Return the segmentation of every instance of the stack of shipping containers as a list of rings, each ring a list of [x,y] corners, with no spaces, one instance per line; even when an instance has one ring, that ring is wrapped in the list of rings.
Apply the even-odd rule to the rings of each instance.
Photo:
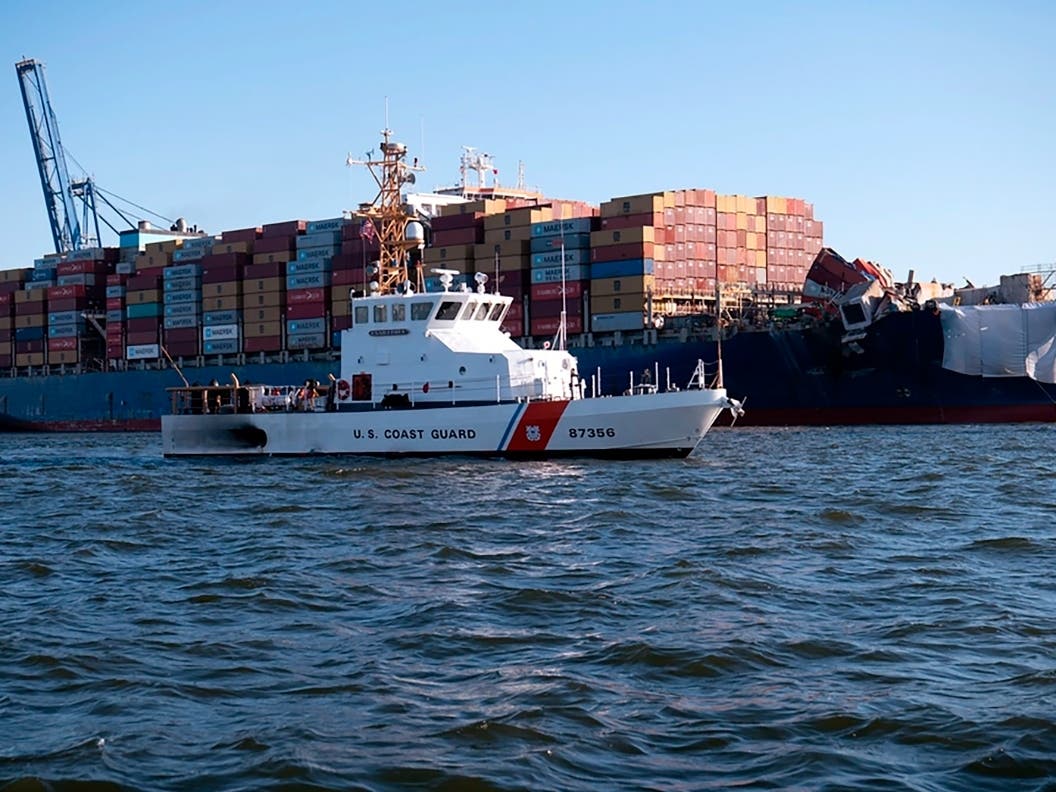
[[[116,249],[91,248],[72,253],[56,266],[56,285],[47,289],[48,319],[47,365],[70,365],[79,363],[87,356],[100,357],[103,350],[103,340],[95,328],[89,326],[85,318],[86,312],[100,313],[105,304],[106,277],[116,260]]]
[[[347,222],[343,217],[307,222],[304,235],[300,235],[295,239],[296,258],[286,264],[286,348],[291,351],[320,350],[330,347],[329,326],[329,312],[331,308],[331,282],[333,258],[341,253],[344,226]]]
[[[15,295],[23,289],[24,285],[33,270],[23,269],[0,271],[0,369],[12,368],[15,364]]]
[[[60,260],[56,257],[46,257],[36,261],[29,280],[25,285],[23,290],[15,293],[14,320],[15,331],[14,336],[15,365],[19,367],[30,366],[43,366],[46,362],[46,290],[55,285],[57,267]]]
[[[246,266],[243,275],[242,310],[243,351],[248,354],[269,355],[284,349],[284,316],[287,302],[286,275],[287,262],[296,261],[296,243],[298,236],[304,232],[306,224],[302,219],[262,226],[260,237],[254,241],[252,263]]]
[[[558,328],[562,311],[566,314],[566,332],[581,333],[587,329],[584,311],[584,296],[588,291],[590,275],[590,235],[598,223],[592,208],[579,205],[570,208],[565,217],[553,217],[532,225],[530,244],[532,281],[529,290],[529,333],[534,336],[554,335]]]
[[[770,273],[769,281],[790,288],[800,289],[807,273],[822,245],[823,224],[813,218],[813,208],[811,204],[800,199],[768,196],[765,200],[767,215],[767,248]]]
[[[242,330],[243,286],[245,267],[251,263],[256,239],[261,229],[255,227],[223,232],[219,242],[214,242],[210,253],[201,259],[201,332],[202,354],[206,356],[239,355],[242,351]]]

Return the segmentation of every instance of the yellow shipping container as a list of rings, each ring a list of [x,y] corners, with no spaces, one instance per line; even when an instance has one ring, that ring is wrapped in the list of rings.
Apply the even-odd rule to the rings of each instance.
[[[743,230],[747,231],[748,227],[748,214],[739,211],[736,216],[736,230]]]
[[[32,268],[23,268],[19,269],[0,270],[0,283],[12,283],[10,282],[22,283],[28,280],[31,276]]]
[[[46,289],[34,289],[32,290],[24,290],[14,292],[14,300],[16,304],[33,303],[44,303],[46,296]]]
[[[240,297],[242,293],[242,281],[229,281],[227,282],[202,284],[201,290],[203,298],[208,297],[218,298],[221,297]]]
[[[423,260],[425,264],[440,265],[449,260],[472,259],[474,252],[474,244],[462,244],[460,245],[452,245],[440,247],[426,247],[423,253]]]
[[[27,315],[20,315],[15,317],[15,329],[21,329],[39,327],[45,327],[47,315],[43,313],[35,313]]]
[[[48,364],[53,365],[74,364],[80,361],[80,350],[49,350],[47,354]]]
[[[526,240],[511,240],[507,241],[487,242],[471,246],[472,250],[471,256],[476,260],[480,261],[485,268],[494,263],[496,253],[500,258],[529,256],[530,246]]]
[[[502,213],[506,211],[506,201],[503,199],[484,199],[478,201],[450,204],[440,207],[440,216],[447,216],[465,214],[482,213],[488,215]]]
[[[9,315],[2,315],[0,318],[0,331],[7,331],[13,328],[14,324],[14,317]]]
[[[296,252],[286,250],[275,252],[254,254],[253,259],[253,264],[274,263],[286,263],[290,261],[296,260]]]
[[[0,341],[0,355],[6,356],[12,354],[13,350],[13,342],[9,340]]]
[[[244,320],[242,331],[245,338],[281,336],[282,332],[282,321],[278,319],[268,321],[248,321]]]
[[[237,242],[226,243],[220,242],[214,243],[212,250],[212,254],[247,253],[253,252],[253,243],[248,241]]]
[[[649,296],[643,293],[622,293],[618,295],[591,295],[591,313],[596,314],[645,310],[648,304]]]
[[[766,206],[768,214],[787,214],[787,198],[776,196],[766,196]]]
[[[45,357],[45,353],[40,352],[38,353],[19,353],[15,355],[15,367],[40,366],[44,365]]]
[[[268,278],[250,279],[242,280],[243,294],[247,296],[258,293],[265,292],[280,292],[285,290],[285,278],[279,276]]]
[[[594,297],[620,296],[626,294],[639,294],[655,292],[655,277],[651,275],[637,275],[615,278],[595,279],[590,282],[590,293]]]
[[[755,263],[756,267],[765,269],[767,266],[767,253],[765,249],[755,250]]]
[[[171,259],[171,254],[182,245],[183,240],[170,240],[145,244],[142,253],[149,255],[168,255]]]
[[[669,204],[673,208],[675,199],[674,192],[665,193],[659,192],[630,196],[616,197],[600,205],[600,217],[614,217],[624,215],[640,214],[660,212]]]
[[[283,315],[285,308],[281,305],[275,305],[246,308],[243,309],[243,323],[260,323],[279,322],[283,319]],[[280,333],[276,332],[270,335],[277,335]]]
[[[245,318],[247,310],[280,306],[285,306],[285,290],[275,290],[273,291],[258,291],[244,293],[241,300]]]
[[[540,207],[523,207],[512,209],[500,214],[489,215],[484,218],[484,227],[485,231],[522,226],[531,226],[532,224],[549,221],[553,218],[553,212],[550,206],[542,206]]]
[[[331,307],[331,316],[336,317],[342,317],[350,315],[350,302],[346,291],[342,289],[340,294],[335,291]]]
[[[234,296],[223,296],[219,297],[214,296],[210,297],[203,297],[202,302],[202,312],[236,310],[241,306],[241,301],[240,297]]]
[[[496,243],[512,241],[529,241],[531,237],[531,230],[532,226],[528,225],[516,226],[486,230],[483,236],[485,243]]]
[[[635,226],[630,228],[620,229],[609,229],[590,232],[590,243],[592,248],[618,244],[625,244],[650,243],[655,242],[655,228],[651,226]]]

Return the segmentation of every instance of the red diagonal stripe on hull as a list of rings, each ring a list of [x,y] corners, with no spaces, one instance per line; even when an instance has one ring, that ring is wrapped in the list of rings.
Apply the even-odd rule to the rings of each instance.
[[[564,400],[554,402],[533,402],[529,404],[512,434],[505,451],[514,452],[528,452],[545,450],[555,429],[569,402]],[[538,427],[538,439],[533,441],[529,437],[529,427]]]

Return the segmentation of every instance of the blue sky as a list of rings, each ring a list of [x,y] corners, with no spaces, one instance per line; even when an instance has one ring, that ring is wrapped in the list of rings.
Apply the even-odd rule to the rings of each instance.
[[[211,232],[288,219],[332,217],[374,195],[369,175],[344,167],[345,156],[376,147],[388,97],[389,124],[428,168],[419,185],[429,188],[455,181],[461,145],[475,146],[493,154],[504,182],[513,184],[521,160],[529,183],[551,196],[592,201],[662,189],[705,187],[727,193],[792,195],[812,201],[828,242],[845,256],[880,260],[902,280],[907,271],[952,282],[995,282],[999,274],[1056,259],[1052,233],[1056,202],[1056,92],[1056,5],[1048,2],[680,2],[403,2],[389,21],[378,16],[387,4],[335,2],[35,2],[6,0],[0,8],[0,49],[8,64],[0,83],[0,268],[27,266],[52,244],[13,63],[25,56],[43,61],[64,145],[101,186],[169,217],[181,216]]]

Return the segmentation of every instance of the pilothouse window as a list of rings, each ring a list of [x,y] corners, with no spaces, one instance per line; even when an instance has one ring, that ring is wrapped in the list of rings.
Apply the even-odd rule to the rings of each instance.
[[[447,321],[451,321],[457,318],[463,303],[456,301],[446,301],[441,303],[436,316],[436,320]]]
[[[401,322],[406,320],[406,305],[402,303],[396,303],[392,305],[391,317],[393,322]]]
[[[356,306],[354,309],[354,324],[364,324],[368,323],[369,315],[368,306]]]
[[[489,316],[489,320],[494,321],[498,321],[501,317],[503,313],[504,307],[503,303],[496,303],[492,308]]]
[[[383,305],[374,305],[374,312],[373,321],[376,323],[385,323],[387,320],[387,306]]]
[[[483,320],[487,318],[489,311],[488,312],[489,305],[486,301],[479,306],[479,307],[474,317],[473,316],[474,320]]]
[[[467,304],[465,309],[462,315],[462,319],[465,320],[472,319],[477,306],[477,301],[471,299]]]
[[[417,301],[411,303],[411,319],[414,321],[423,321],[428,319],[435,303],[432,301]]]

